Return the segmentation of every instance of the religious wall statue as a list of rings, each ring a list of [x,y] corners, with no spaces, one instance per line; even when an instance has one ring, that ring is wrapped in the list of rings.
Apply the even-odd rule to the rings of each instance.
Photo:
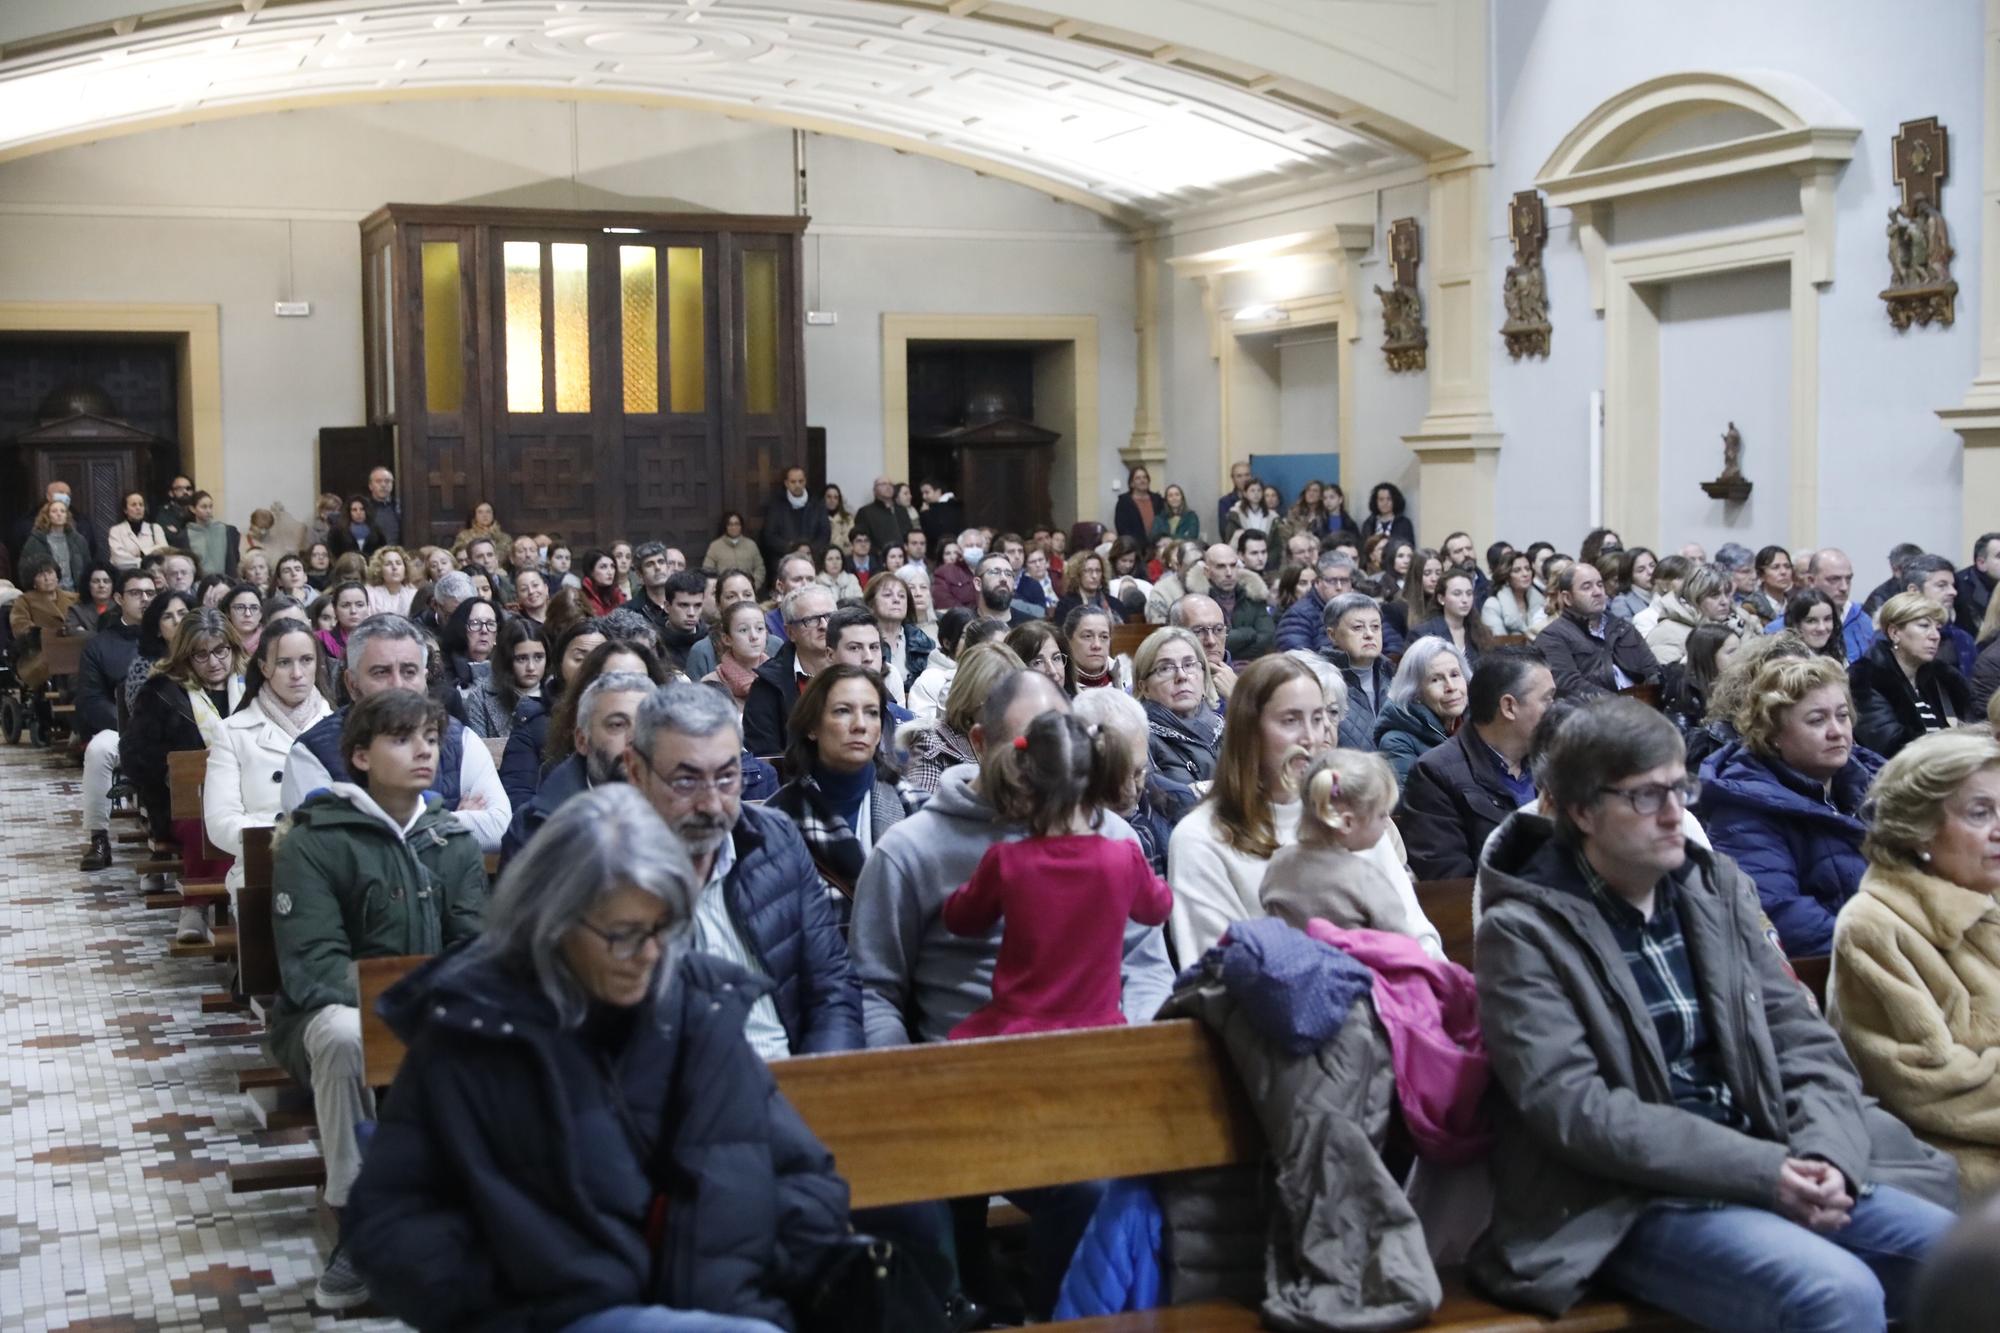
[[[1395,220],[1389,228],[1390,255],[1393,286],[1387,290],[1378,285],[1373,288],[1381,301],[1385,339],[1383,344],[1388,368],[1393,372],[1424,369],[1426,364],[1427,335],[1418,284],[1421,243],[1419,225],[1414,217]]]
[[[1904,331],[1913,323],[1926,327],[1934,321],[1945,327],[1953,324],[1958,287],[1950,272],[1954,251],[1941,207],[1941,187],[1948,174],[1948,135],[1934,117],[1904,123],[1893,140],[1893,173],[1901,188],[1901,204],[1889,210],[1885,229],[1892,284],[1882,292],[1893,326]]]
[[[1549,356],[1552,329],[1549,319],[1548,296],[1542,258],[1547,236],[1544,202],[1537,191],[1527,190],[1515,194],[1510,209],[1510,231],[1513,242],[1515,262],[1506,270],[1502,292],[1506,318],[1501,330],[1510,356],[1517,360],[1526,355]]]
[[[1723,435],[1723,470],[1715,480],[1701,483],[1702,490],[1711,497],[1731,503],[1741,503],[1750,496],[1754,484],[1744,477],[1741,470],[1742,438],[1734,422],[1730,420]]]

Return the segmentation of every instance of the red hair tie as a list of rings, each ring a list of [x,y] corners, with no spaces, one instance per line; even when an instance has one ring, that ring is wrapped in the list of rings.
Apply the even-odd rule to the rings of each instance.
[[[1024,736],[1018,736],[1013,742],[1013,749],[1024,751],[1028,746],[1028,739]]]

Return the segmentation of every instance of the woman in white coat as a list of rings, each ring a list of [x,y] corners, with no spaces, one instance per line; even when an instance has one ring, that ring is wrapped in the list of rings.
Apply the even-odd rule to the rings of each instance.
[[[1168,844],[1168,877],[1176,897],[1167,930],[1179,967],[1191,966],[1236,922],[1266,916],[1260,892],[1271,855],[1295,841],[1301,811],[1299,786],[1310,758],[1335,743],[1345,693],[1337,672],[1313,654],[1264,656],[1242,671],[1231,694],[1212,790],[1174,828]],[[1392,823],[1375,846],[1359,853],[1407,894],[1406,909],[1433,940],[1437,934],[1417,905],[1401,840]]]
[[[265,631],[246,677],[246,692],[255,694],[222,722],[221,739],[210,747],[203,790],[204,820],[208,841],[235,859],[225,882],[232,893],[242,884],[242,837],[246,828],[273,826],[280,812],[280,792],[285,761],[297,736],[326,717],[333,710],[318,688],[321,647],[301,620],[274,621]]]

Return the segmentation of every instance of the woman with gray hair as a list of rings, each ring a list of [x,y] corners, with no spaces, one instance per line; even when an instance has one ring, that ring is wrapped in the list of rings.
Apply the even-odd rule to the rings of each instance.
[[[584,1333],[671,1330],[699,1333],[767,1333],[796,1326],[786,1295],[807,1289],[848,1233],[848,1192],[828,1154],[778,1092],[743,1033],[747,1010],[764,986],[730,963],[688,948],[698,884],[686,852],[637,789],[621,784],[596,787],[566,803],[504,875],[487,914],[487,932],[469,948],[432,960],[385,995],[380,1012],[409,1047],[344,1216],[347,1244],[377,1303],[420,1330],[530,1327]]]
[[[1450,739],[1464,719],[1469,698],[1469,672],[1462,654],[1446,639],[1427,636],[1416,641],[1405,653],[1388,690],[1388,702],[1377,718],[1373,732],[1374,748],[1391,765],[1400,791],[1416,761],[1426,752]]]

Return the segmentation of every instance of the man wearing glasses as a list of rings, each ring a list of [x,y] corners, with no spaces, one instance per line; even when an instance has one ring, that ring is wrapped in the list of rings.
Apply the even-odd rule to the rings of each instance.
[[[1330,551],[1317,559],[1315,581],[1311,591],[1286,611],[1276,630],[1276,647],[1278,651],[1308,649],[1325,655],[1333,646],[1323,621],[1324,609],[1327,603],[1353,590],[1355,563],[1351,557]]]
[[[743,804],[741,752],[735,709],[726,692],[684,681],[657,689],[640,705],[623,755],[624,773],[684,844],[702,886],[695,910],[695,945],[773,983],[752,1003],[745,1036],[763,1058],[858,1049],[863,1045],[860,986],[832,909],[799,831],[786,815]]]
[[[1227,647],[1230,631],[1221,606],[1209,595],[1190,593],[1176,600],[1169,612],[1168,623],[1186,629],[1198,639],[1207,660],[1218,699],[1217,713],[1233,689],[1236,677]]]
[[[1934,1198],[1956,1185],[1904,1131],[1895,1154],[1870,1152],[1899,1128],[1864,1103],[1857,1072],[1766,934],[1754,886],[1732,862],[1687,842],[1682,819],[1697,787],[1686,777],[1682,738],[1661,714],[1632,699],[1599,698],[1561,722],[1536,770],[1546,816],[1516,813],[1493,835],[1479,867],[1484,907],[1477,933],[1479,1015],[1494,1078],[1504,1097],[1493,1152],[1495,1214],[1473,1260],[1482,1284],[1507,1301],[1557,1314],[1593,1279],[1704,1328],[1870,1327],[1898,1318],[1924,1254],[1954,1219]]]
[[[827,624],[836,606],[832,590],[811,581],[785,594],[779,605],[789,641],[757,669],[743,710],[743,740],[750,752],[761,757],[781,753],[785,747],[790,714],[807,681],[828,665]]]

